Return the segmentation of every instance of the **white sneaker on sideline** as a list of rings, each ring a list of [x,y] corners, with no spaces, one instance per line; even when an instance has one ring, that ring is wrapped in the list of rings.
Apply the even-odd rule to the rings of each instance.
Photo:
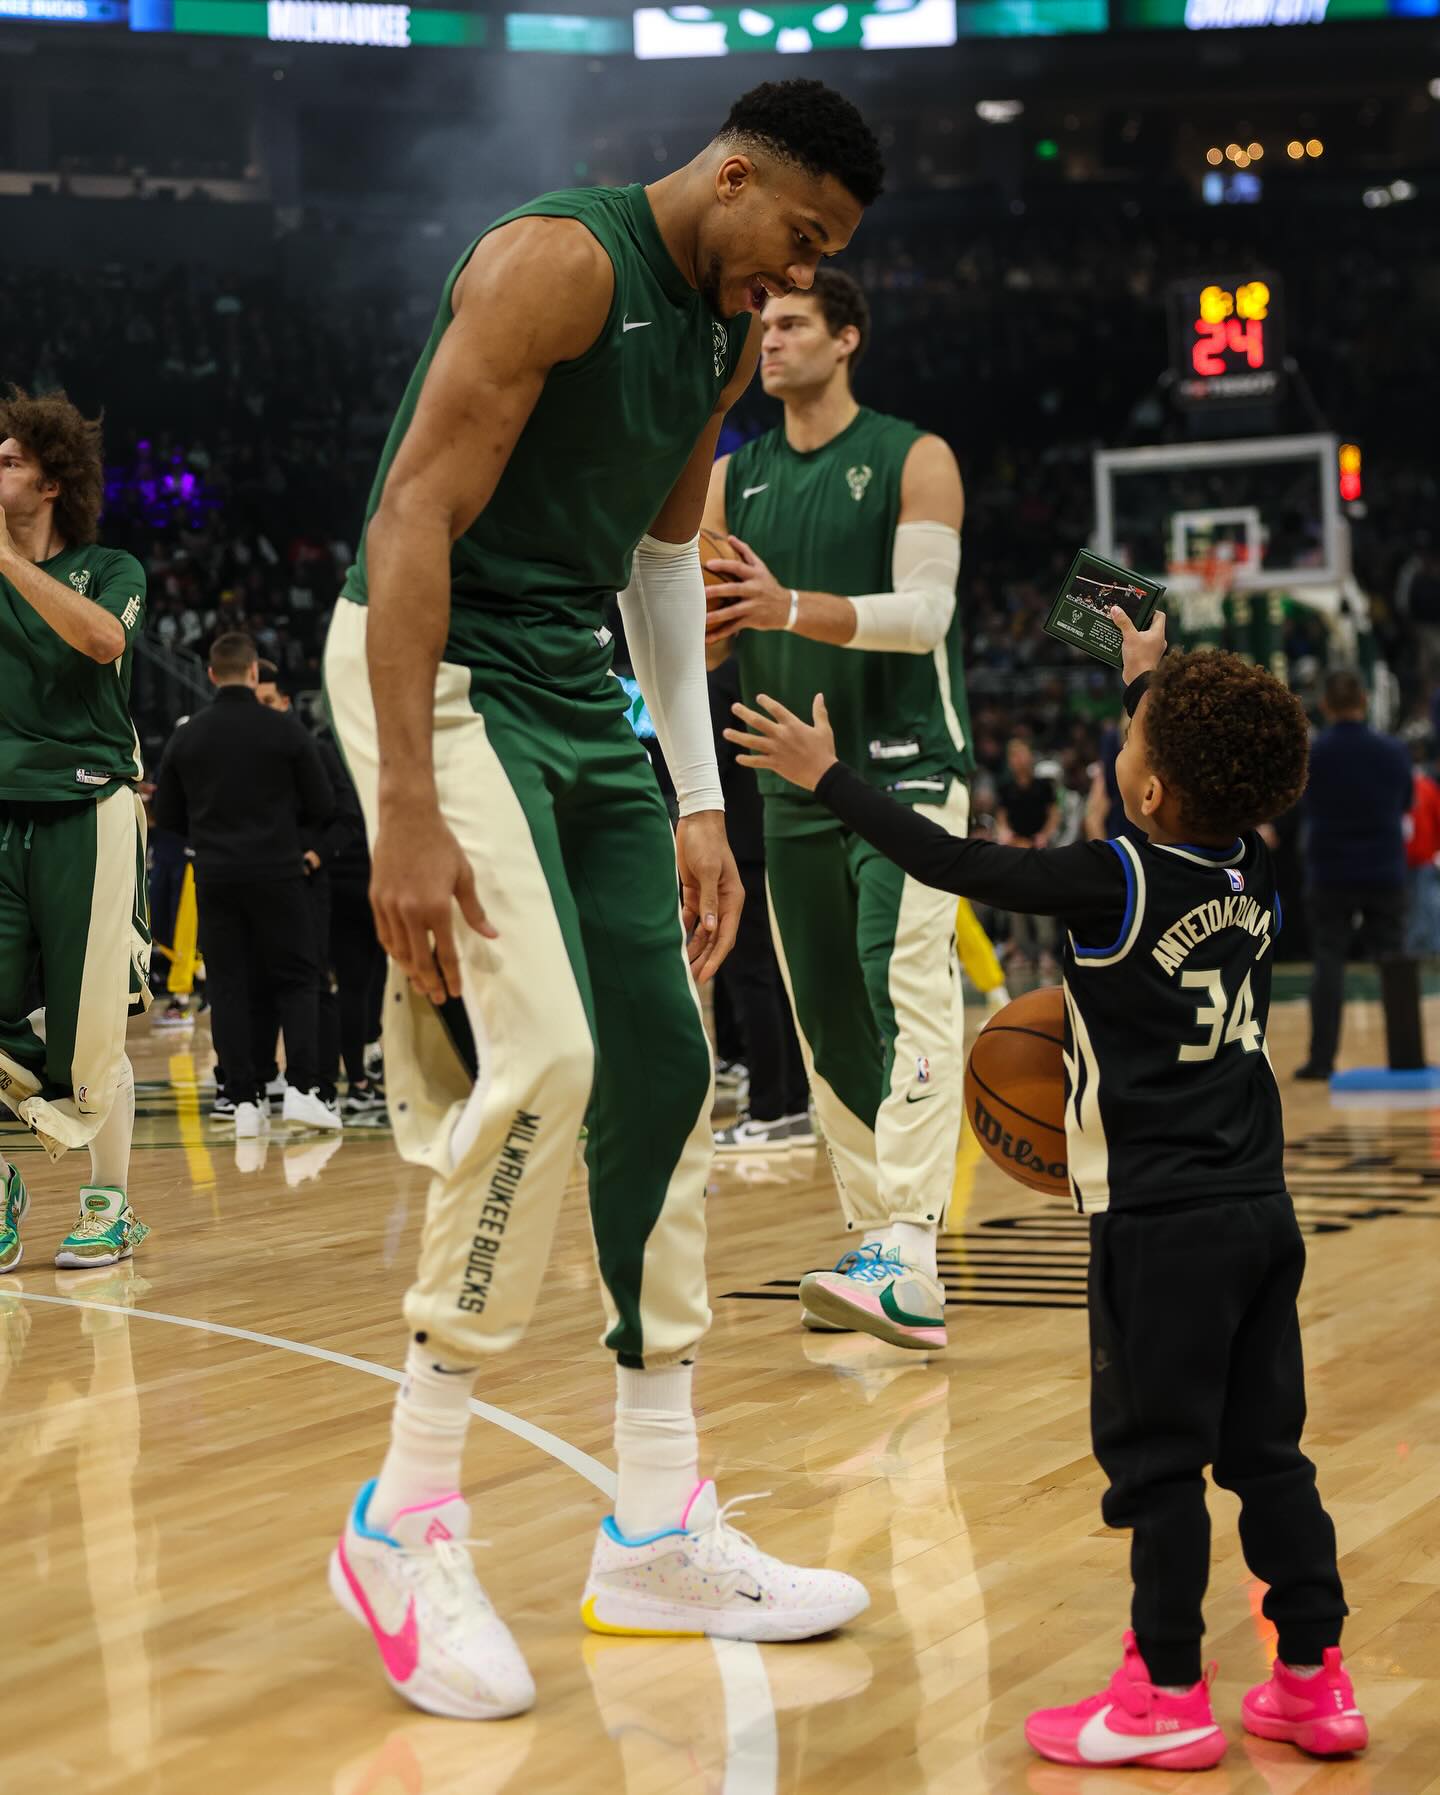
[[[705,1479],[692,1494],[680,1527],[628,1541],[609,1516],[600,1526],[582,1604],[582,1620],[594,1633],[705,1636],[760,1642],[806,1639],[843,1626],[869,1607],[870,1595],[858,1580],[842,1572],[791,1566],[765,1553],[726,1519],[743,1495],[720,1507],[713,1482]]]
[[[264,1121],[268,1119],[262,1112],[260,1106],[253,1102],[243,1102],[235,1106],[234,1115],[236,1139],[255,1138],[259,1136]]]
[[[786,1148],[792,1144],[800,1144],[795,1135],[796,1125],[802,1125],[808,1135],[808,1117],[792,1115],[769,1120],[759,1120],[746,1116],[727,1128],[716,1132],[714,1138],[714,1149],[718,1155],[756,1150],[773,1151]],[[809,1142],[813,1144],[814,1135],[809,1135]]]
[[[327,1130],[340,1130],[344,1124],[337,1108],[323,1101],[316,1089],[303,1091],[293,1085],[285,1089],[282,1112],[282,1120],[288,1124]]]
[[[269,1099],[282,1099],[289,1087],[287,1079],[282,1073],[266,1083],[264,1094]]]

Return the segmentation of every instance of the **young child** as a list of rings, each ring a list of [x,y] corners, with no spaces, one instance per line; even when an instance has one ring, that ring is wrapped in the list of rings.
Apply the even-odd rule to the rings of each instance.
[[[1110,1483],[1101,1508],[1108,1525],[1132,1529],[1133,1607],[1122,1663],[1105,1690],[1076,1705],[1033,1712],[1025,1729],[1034,1750],[1061,1763],[1194,1769],[1215,1765],[1226,1751],[1200,1662],[1210,1537],[1203,1470],[1241,1497],[1241,1541],[1249,1569],[1269,1586],[1263,1610],[1279,1631],[1272,1678],[1245,1695],[1241,1715],[1247,1731],[1326,1757],[1363,1750],[1369,1738],[1338,1649],[1345,1612],[1334,1532],[1300,1443],[1306,1403],[1296,1302],[1306,1254],[1283,1176],[1283,1109],[1264,1040],[1279,909],[1271,857],[1255,829],[1296,802],[1305,784],[1309,740],[1302,706],[1274,677],[1228,653],[1164,655],[1164,616],[1140,633],[1118,608],[1131,727],[1116,770],[1127,818],[1148,837],[1027,850],[956,838],[883,795],[837,761],[822,697],[815,700],[813,728],[760,695],[765,714],[735,705],[747,729],[726,731],[746,752],[740,759],[804,786],[917,880],[1002,908],[1060,918],[1065,928],[1067,1157],[1076,1207],[1092,1217],[1089,1286],[1093,1450]]]

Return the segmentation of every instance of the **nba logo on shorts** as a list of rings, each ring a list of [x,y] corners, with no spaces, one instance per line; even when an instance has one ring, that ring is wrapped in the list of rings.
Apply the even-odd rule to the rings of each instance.
[[[916,1063],[916,1071],[917,1081],[922,1084],[929,1081],[931,1074],[931,1065],[927,1056],[918,1056]]]
[[[1239,893],[1244,891],[1245,883],[1243,874],[1238,870],[1231,868],[1226,868],[1227,876],[1234,892]]]

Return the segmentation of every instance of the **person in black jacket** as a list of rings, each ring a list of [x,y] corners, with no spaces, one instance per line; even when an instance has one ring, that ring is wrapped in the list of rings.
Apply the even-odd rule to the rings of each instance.
[[[337,1074],[343,1061],[348,1090],[340,1113],[347,1119],[383,1119],[384,1097],[379,1081],[367,1077],[363,1060],[367,1041],[376,1038],[386,962],[376,934],[368,896],[369,864],[363,817],[356,791],[327,724],[312,736],[330,779],[336,804],[329,821],[308,831],[304,857],[322,961],[319,1016],[320,1090],[326,1101],[335,1099]],[[273,661],[261,660],[256,691],[260,704],[283,714],[292,714],[292,700]],[[268,1000],[261,1038],[272,1050],[277,1024],[273,1001]],[[273,1064],[269,1059],[261,1070],[273,1078]]]
[[[177,732],[164,757],[154,802],[157,824],[187,836],[194,848],[201,951],[205,957],[217,1048],[236,1107],[236,1136],[259,1134],[261,1086],[253,1021],[256,980],[270,981],[286,1042],[288,1087],[283,1112],[285,1121],[329,1130],[341,1126],[338,1113],[319,1097],[317,1014],[319,964],[312,907],[305,886],[304,829],[328,821],[336,806],[332,786],[314,743],[295,717],[274,714],[257,703],[258,656],[250,637],[231,632],[217,638],[210,651],[209,676],[216,689],[216,701]]]
[[[811,728],[766,697],[767,716],[738,704],[740,760],[808,788],[848,826],[923,883],[1008,909],[1055,916],[1064,924],[1064,1087],[1068,1177],[1077,1208],[1090,1216],[1089,1311],[1093,1448],[1110,1485],[1101,1506],[1107,1524],[1132,1530],[1132,1627],[1108,1690],[1079,1703],[1032,1712],[1026,1736],[1039,1754],[1067,1764],[1197,1769],[1216,1764],[1227,1750],[1201,1669],[1202,1605],[1211,1557],[1204,1470],[1241,1498],[1241,1544],[1279,1638],[1272,1674],[1242,1701],[1245,1730],[1325,1757],[1363,1750],[1369,1736],[1339,1650],[1345,1607],[1333,1528],[1300,1443],[1307,1409],[1297,1305],[1306,1253],[1285,1181],[1282,1101],[1264,1043],[1279,915],[1273,862],[1258,827],[1293,804],[1305,784],[1308,729],[1302,706],[1272,675],[1225,652],[1175,656],[1164,662],[1164,615],[1143,633],[1116,607],[1132,726],[1116,767],[1127,816],[1146,836],[1023,849],[956,837],[883,794],[838,761],[822,697]],[[875,1254],[869,1309],[831,1273],[809,1273],[800,1296],[812,1314],[889,1339],[924,1328],[927,1290],[899,1258]],[[1019,1149],[976,1101],[976,1129]]]
[[[1404,822],[1414,800],[1411,756],[1403,743],[1368,726],[1366,689],[1357,672],[1341,669],[1327,675],[1321,707],[1328,725],[1312,746],[1310,783],[1305,796],[1307,894],[1314,961],[1310,996],[1311,1041],[1308,1059],[1294,1074],[1301,1080],[1328,1080],[1333,1071],[1341,1035],[1346,957],[1357,931],[1366,950],[1380,968],[1387,1015],[1394,998],[1394,968],[1404,959],[1407,908]]]

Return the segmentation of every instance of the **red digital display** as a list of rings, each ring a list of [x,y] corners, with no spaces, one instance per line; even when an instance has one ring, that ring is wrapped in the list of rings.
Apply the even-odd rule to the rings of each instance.
[[[1265,403],[1278,395],[1283,375],[1282,330],[1278,281],[1272,276],[1250,276],[1246,278],[1174,283],[1170,296],[1172,351],[1178,398],[1183,405],[1198,406],[1222,402]]]

